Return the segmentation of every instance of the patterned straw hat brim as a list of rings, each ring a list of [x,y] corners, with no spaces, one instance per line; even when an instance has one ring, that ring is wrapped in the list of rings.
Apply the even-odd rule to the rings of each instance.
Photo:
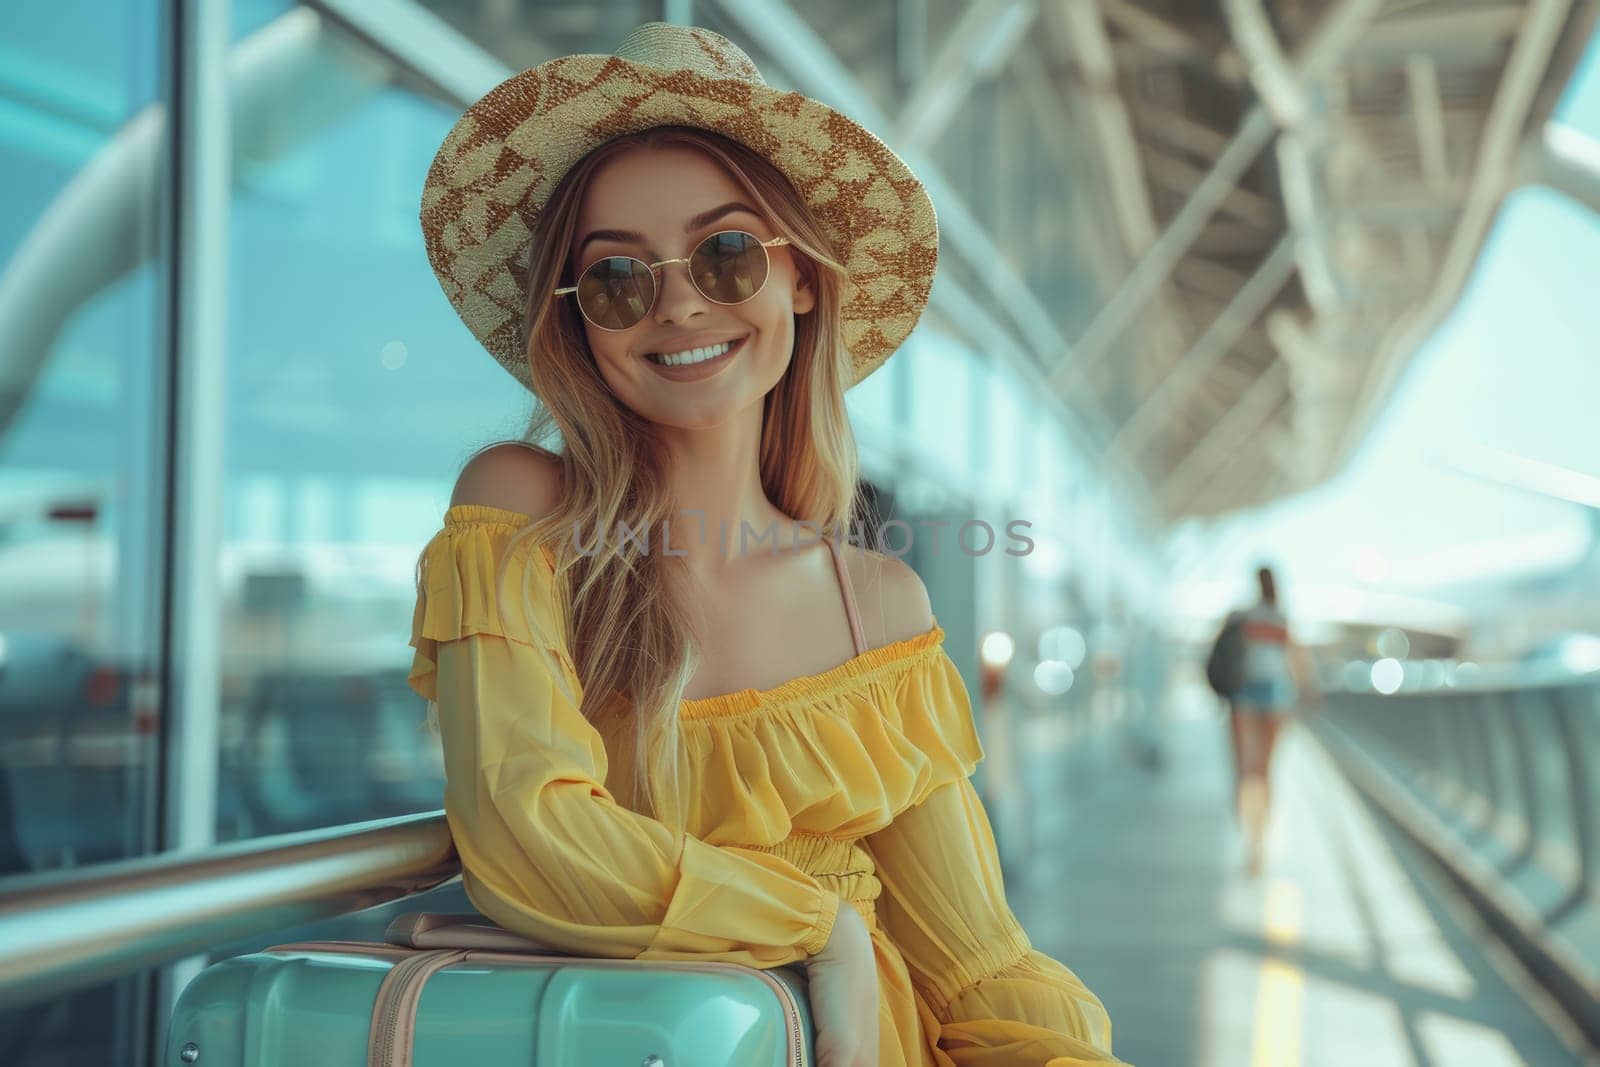
[[[876,369],[912,331],[927,303],[937,261],[937,219],[924,186],[896,154],[865,128],[815,99],[769,87],[746,54],[724,37],[705,29],[652,22],[640,27],[611,55],[573,55],[552,60],[506,79],[467,109],[449,132],[430,166],[423,190],[420,215],[427,255],[443,290],[466,325],[496,360],[531,391],[521,338],[533,230],[540,211],[563,176],[592,149],[618,136],[664,125],[692,126],[723,134],[762,154],[787,175],[819,222],[847,276],[840,306],[843,340],[855,369],[851,386]]]

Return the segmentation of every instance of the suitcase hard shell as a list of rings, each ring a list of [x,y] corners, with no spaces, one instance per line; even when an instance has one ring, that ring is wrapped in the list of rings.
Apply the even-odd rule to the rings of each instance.
[[[299,942],[221,961],[203,970],[181,993],[170,1021],[164,1067],[298,1067],[310,1064],[379,1067],[443,1067],[464,1062],[480,1067],[585,1067],[594,1064],[653,1067],[810,1067],[813,1033],[803,970],[797,966],[760,970],[729,963],[586,958],[559,954],[491,926],[436,922],[459,917],[415,915],[398,918],[384,942],[347,941]]]

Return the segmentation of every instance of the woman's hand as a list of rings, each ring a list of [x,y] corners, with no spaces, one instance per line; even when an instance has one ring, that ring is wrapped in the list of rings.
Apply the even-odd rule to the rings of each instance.
[[[879,1049],[879,991],[873,944],[865,921],[850,903],[841,902],[832,931],[823,949],[807,961],[808,995],[816,1032],[817,1067],[876,1067]]]

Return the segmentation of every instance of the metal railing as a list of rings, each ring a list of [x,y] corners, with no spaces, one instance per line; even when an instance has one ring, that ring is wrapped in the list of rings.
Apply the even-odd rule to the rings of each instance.
[[[1358,787],[1415,841],[1440,861],[1492,924],[1594,1040],[1600,1040],[1600,822],[1600,672],[1484,670],[1469,684],[1402,689],[1391,694],[1345,690],[1326,693],[1327,713],[1313,721],[1313,727]]]
[[[210,848],[196,854],[161,854],[66,872],[20,876],[0,881],[0,1010],[15,1009],[192,955],[233,939],[264,934],[301,923],[361,910],[435,887],[460,873],[459,860],[442,811],[248,840]]]

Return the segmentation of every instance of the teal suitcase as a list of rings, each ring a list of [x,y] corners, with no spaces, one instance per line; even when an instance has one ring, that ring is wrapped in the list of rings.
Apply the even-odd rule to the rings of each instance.
[[[802,966],[760,970],[729,963],[601,959],[563,955],[494,926],[480,916],[416,913],[396,918],[382,942],[328,941],[287,944],[217,962],[199,973],[182,991],[170,1021],[163,1067],[321,1067],[444,1067],[464,1063],[482,1067],[810,1067],[813,1033]]]

